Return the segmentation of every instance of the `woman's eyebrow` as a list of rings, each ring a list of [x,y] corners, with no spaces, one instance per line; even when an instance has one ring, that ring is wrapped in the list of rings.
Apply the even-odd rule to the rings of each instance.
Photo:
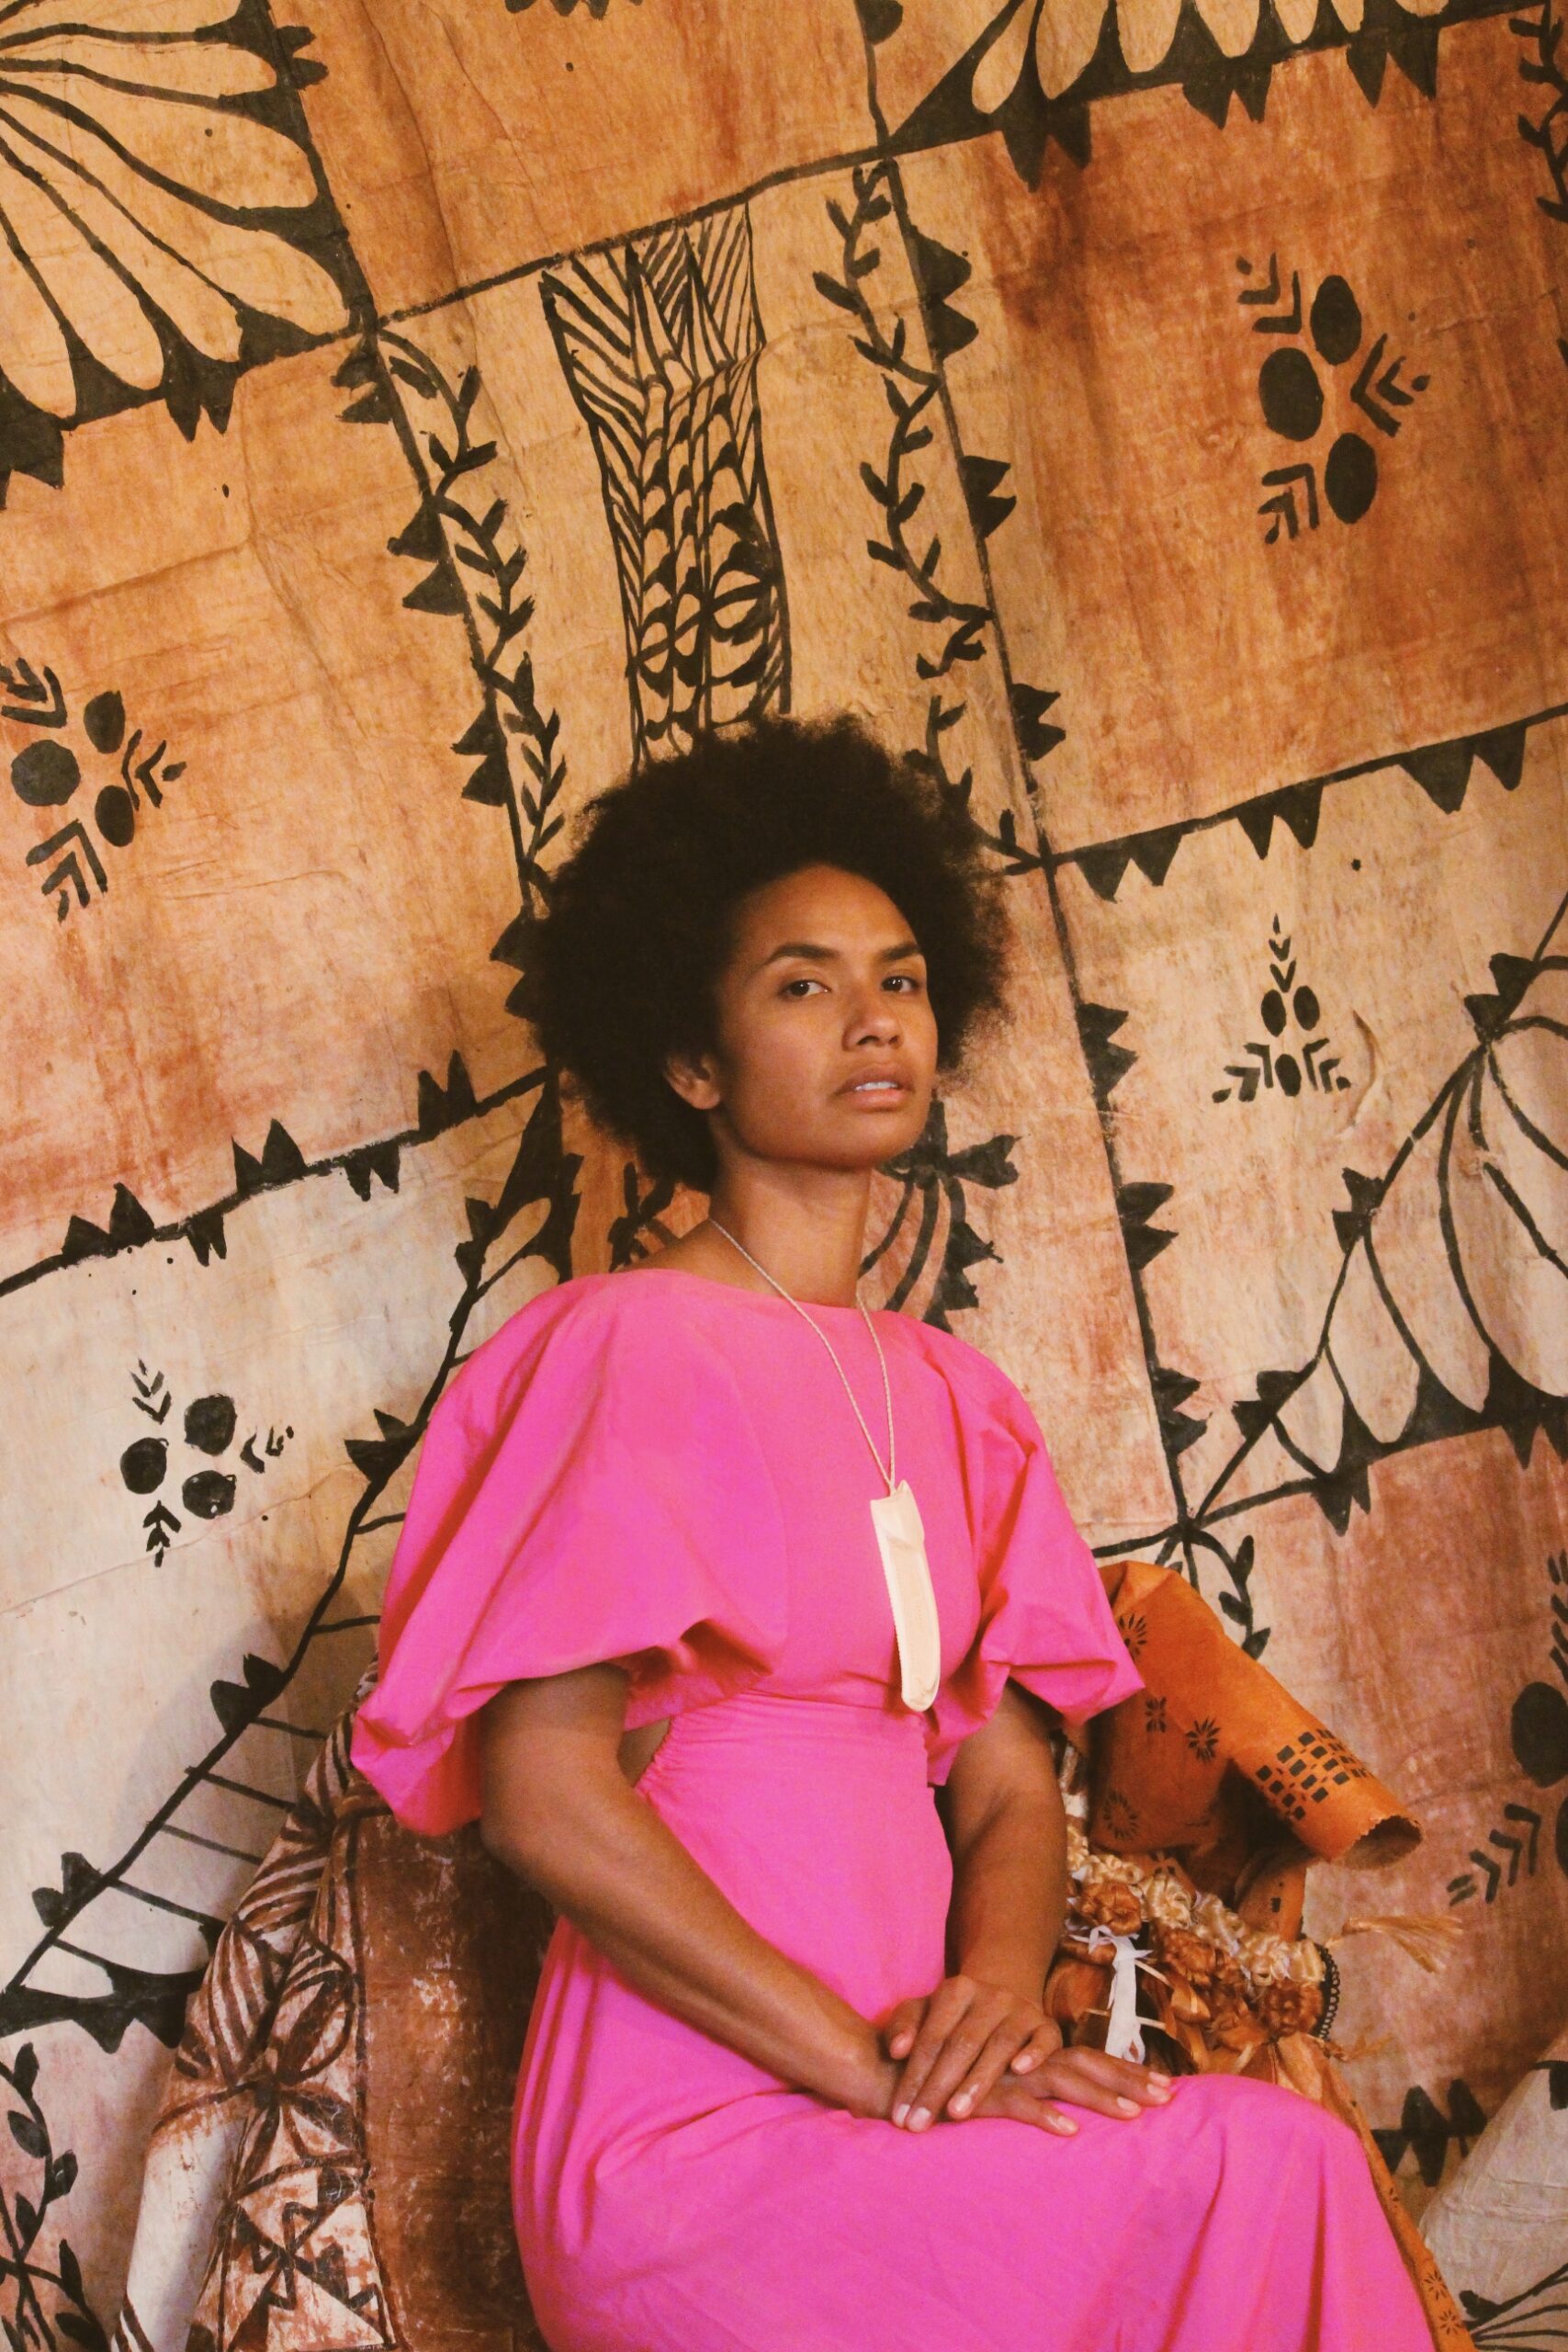
[[[762,971],[775,961],[793,956],[820,961],[840,960],[840,952],[822,944],[807,942],[785,942],[777,946],[756,968]],[[879,952],[877,961],[889,962],[922,953],[914,938],[908,938]]]

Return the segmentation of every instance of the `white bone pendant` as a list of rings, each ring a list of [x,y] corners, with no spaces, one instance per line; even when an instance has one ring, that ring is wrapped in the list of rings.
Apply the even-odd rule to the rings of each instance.
[[[891,1604],[901,1672],[901,1694],[906,1706],[923,1713],[935,1700],[941,1682],[941,1625],[926,1554],[923,1527],[915,1498],[907,1481],[899,1481],[891,1494],[871,1499],[870,1506]]]

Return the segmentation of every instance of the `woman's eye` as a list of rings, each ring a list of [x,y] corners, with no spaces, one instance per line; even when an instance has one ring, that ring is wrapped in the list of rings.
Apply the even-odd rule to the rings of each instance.
[[[781,987],[779,993],[787,998],[795,989],[806,989],[821,986],[821,982],[809,976],[798,976]],[[886,986],[901,982],[919,993],[925,984],[919,975],[907,973],[889,975]]]

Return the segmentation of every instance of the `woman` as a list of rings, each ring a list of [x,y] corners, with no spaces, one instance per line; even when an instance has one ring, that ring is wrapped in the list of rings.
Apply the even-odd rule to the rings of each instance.
[[[524,1009],[601,1125],[636,1146],[650,1174],[708,1193],[709,1218],[633,1269],[566,1281],[518,1311],[460,1370],[433,1417],[385,1600],[379,1685],[360,1713],[352,1753],[408,1826],[434,1834],[478,1817],[487,1847],[559,1911],[530,2020],[514,2114],[513,2197],[525,2279],[552,2352],[1426,2352],[1431,2341],[1352,2133],[1292,2092],[1232,2078],[1183,2078],[1062,2043],[1040,2000],[1066,1911],[1065,1831],[1049,1736],[1141,1688],[1024,1396],[986,1356],[946,1329],[856,1304],[871,1171],[919,1142],[936,1082],[1003,1011],[1008,936],[1001,896],[964,808],[845,719],[815,728],[773,719],[655,765],[597,799],[533,939]]]

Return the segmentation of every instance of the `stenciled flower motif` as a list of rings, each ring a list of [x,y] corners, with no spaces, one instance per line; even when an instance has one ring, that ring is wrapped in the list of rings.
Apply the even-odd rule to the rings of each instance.
[[[1118,1629],[1130,1656],[1135,1661],[1140,1655],[1147,1640],[1148,1627],[1146,1617],[1140,1613],[1134,1613],[1124,1619],[1117,1618]]]
[[[121,384],[145,394],[164,389],[181,346],[207,362],[239,365],[249,322],[276,320],[310,336],[334,332],[345,322],[344,297],[330,272],[275,226],[278,214],[308,215],[320,196],[309,154],[278,123],[278,82],[273,61],[241,41],[234,0],[16,0],[0,13],[0,371],[26,403],[63,424],[77,417],[83,394],[72,343]],[[296,83],[318,69],[294,67]],[[194,431],[194,410],[179,421]]]
[[[1219,1726],[1213,1719],[1203,1718],[1188,1727],[1184,1735],[1186,1745],[1200,1763],[1213,1762],[1217,1751],[1219,1736]]]

